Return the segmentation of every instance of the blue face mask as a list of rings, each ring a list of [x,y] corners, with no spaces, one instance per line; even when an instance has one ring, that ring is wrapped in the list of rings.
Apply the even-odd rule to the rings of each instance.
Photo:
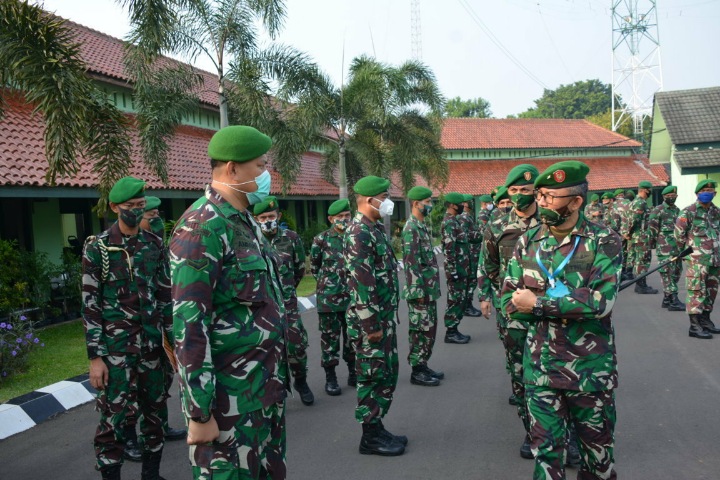
[[[269,171],[265,170],[262,174],[257,177],[253,180],[235,184],[230,184],[223,182],[216,181],[214,182],[228,187],[238,192],[245,193],[249,203],[251,205],[262,203],[270,193],[271,185],[271,176]],[[253,182],[257,184],[257,190],[253,192],[248,192],[234,187]]]
[[[710,203],[713,199],[716,193],[712,192],[702,192],[697,194],[698,200],[702,203],[706,204]]]

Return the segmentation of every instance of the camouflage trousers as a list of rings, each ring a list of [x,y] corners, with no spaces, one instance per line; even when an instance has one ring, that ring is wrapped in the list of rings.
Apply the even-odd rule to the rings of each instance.
[[[475,261],[471,261],[470,273],[467,278],[467,290],[466,303],[465,308],[472,306],[475,291],[478,286],[478,277],[477,272],[478,268],[479,258]],[[477,256],[473,254],[472,258]]]
[[[686,283],[687,289],[686,310],[689,315],[701,314],[707,312],[708,314],[713,311],[713,307],[718,291],[718,285],[720,273],[720,267],[716,267],[703,265],[693,260],[689,264],[686,273]]]
[[[567,421],[572,421],[575,427],[581,456],[581,463],[577,478],[582,480],[601,479],[616,479],[616,473],[614,469],[614,430],[616,419],[614,391],[585,392],[556,389],[527,384],[525,388],[526,400],[530,417],[532,450],[535,458],[534,480],[556,480],[565,479],[565,460]]]
[[[190,446],[190,459],[194,480],[256,480],[263,479],[282,480],[286,478],[286,447],[285,406],[283,401],[258,410],[225,417],[217,418],[220,431],[219,438],[210,444],[196,445]]]
[[[319,312],[319,327],[321,334],[321,364],[322,368],[338,366],[339,362],[341,347],[341,338],[342,340],[342,357],[344,361],[350,365],[354,365],[355,359],[355,354],[347,334],[347,320],[345,311],[340,311],[336,312]]]
[[[678,260],[679,261],[672,262],[659,270],[663,286],[663,290],[665,294],[675,294],[679,291],[677,285],[682,272],[682,262]],[[658,255],[657,258],[659,264],[670,259],[673,255]]]
[[[409,348],[408,361],[411,366],[426,365],[431,357],[436,337],[437,325],[437,302],[427,300],[422,304],[412,300],[408,300],[409,322]]]
[[[124,431],[133,401],[133,389],[137,390],[136,398],[139,412],[142,448],[144,452],[157,452],[162,451],[164,443],[163,421],[160,412],[167,409],[165,390],[165,375],[161,359],[165,354],[161,348],[145,354],[133,354],[111,355],[102,357],[108,369],[108,383],[104,390],[99,391],[96,398],[96,409],[101,415],[94,439],[94,445],[98,469],[108,466],[123,463],[122,456],[125,444]]]
[[[297,308],[297,299],[294,304],[286,303],[286,315],[288,327],[288,343],[287,347],[289,368],[294,378],[301,378],[306,376],[307,372],[307,358],[308,336]]]
[[[358,401],[355,413],[356,420],[361,423],[376,423],[386,415],[391,405],[398,378],[398,352],[393,309],[392,312],[383,312],[379,320],[383,334],[379,342],[370,343],[366,335],[355,322],[351,321],[348,326],[348,334],[356,354],[357,393]]]
[[[446,328],[457,328],[463,317],[467,304],[467,279],[463,277],[457,280],[447,279],[447,302],[446,311],[444,317],[444,323]]]
[[[507,334],[505,337],[504,344],[508,365],[507,365],[511,378],[511,383],[512,391],[517,400],[517,413],[522,422],[526,432],[530,433],[530,421],[525,400],[525,385],[523,381],[523,358],[528,330],[512,328],[506,328]]]
[[[622,265],[622,269],[624,270],[630,266],[630,267],[634,264],[629,262],[632,260],[628,257],[630,256],[629,242],[625,239],[623,237],[622,242],[623,260]]]
[[[133,385],[129,399],[129,412],[127,416],[126,429],[136,429],[138,412],[137,393],[137,385]],[[167,357],[164,353],[161,357],[161,362],[164,374],[165,381],[164,386],[164,394],[166,400],[171,397],[170,390],[174,380],[174,370]],[[169,427],[168,421],[169,415],[168,406],[166,401],[159,413],[163,426],[163,431],[166,432]]]
[[[652,252],[644,238],[637,238],[633,237],[629,244],[628,250],[629,254],[627,265],[633,268],[633,272],[635,276],[641,275],[648,271],[651,262]]]

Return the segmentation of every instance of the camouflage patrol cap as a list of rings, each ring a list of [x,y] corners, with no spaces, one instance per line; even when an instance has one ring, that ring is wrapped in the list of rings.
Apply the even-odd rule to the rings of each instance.
[[[346,211],[350,211],[350,204],[348,199],[340,199],[332,203],[329,207],[327,213],[330,216],[334,216]]]
[[[388,191],[390,186],[390,180],[371,175],[364,177],[357,181],[353,188],[355,193],[363,196],[372,197]]]
[[[596,193],[591,195],[590,199],[592,202],[597,201],[599,201],[600,198],[598,194],[597,195]]]
[[[647,189],[651,189],[653,187],[652,183],[646,180],[644,180],[639,182],[638,187],[639,188]]]
[[[717,188],[717,182],[711,179],[705,179],[700,181],[697,185],[695,189],[695,194],[699,193],[701,189],[706,188]]]
[[[550,188],[563,188],[578,185],[585,182],[590,169],[586,164],[578,161],[564,161],[553,164],[549,167],[537,177],[534,183],[534,188],[539,188],[543,187]]]
[[[270,137],[262,133],[253,127],[240,125],[236,125],[223,128],[214,134],[208,145],[208,154],[211,159],[221,161],[229,161],[243,163],[260,157],[266,153],[272,147],[272,141]]]
[[[607,191],[609,192],[604,192],[601,198],[604,199],[613,199],[614,197],[614,196],[613,192],[611,192]]]
[[[676,195],[677,191],[677,187],[675,186],[669,185],[662,190],[662,195],[665,195],[675,193]]]
[[[149,211],[151,210],[158,209],[161,204],[161,200],[157,197],[153,196],[146,196],[146,202],[145,211]]]
[[[504,186],[509,187],[515,185],[524,185],[533,184],[538,177],[539,173],[536,167],[530,164],[520,164],[511,169],[506,179]]]
[[[409,200],[418,201],[424,200],[432,196],[432,191],[428,188],[421,186],[415,186],[408,191],[407,197]]]
[[[140,198],[145,196],[145,182],[132,176],[126,176],[115,183],[109,194],[109,201],[116,204],[120,204],[134,198]]]
[[[633,200],[635,197],[636,196],[634,191],[630,190],[626,190],[625,193],[625,198],[630,199],[628,200]]]
[[[616,189],[614,192],[614,197],[617,197],[621,195],[625,196],[625,191],[622,189]]]
[[[450,192],[444,196],[444,201],[447,203],[458,205],[464,202],[465,200],[463,195],[459,193],[455,192]]]
[[[509,199],[508,189],[503,186],[498,189],[498,190],[495,197],[495,203],[497,203],[502,200],[505,199]]]
[[[491,203],[493,200],[492,196],[487,194],[483,195],[482,194],[479,198],[479,201],[482,203]]]
[[[262,202],[254,205],[253,212],[255,216],[271,211],[277,211],[279,208],[279,204],[277,198],[274,196],[269,196]]]

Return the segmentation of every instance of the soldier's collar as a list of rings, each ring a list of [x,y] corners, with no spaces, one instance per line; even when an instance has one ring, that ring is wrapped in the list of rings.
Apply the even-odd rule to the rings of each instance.
[[[243,217],[242,212],[238,210],[229,202],[215,189],[208,184],[205,195],[209,202],[216,206],[218,211],[226,218],[230,218],[234,216],[238,216]],[[245,216],[248,216],[247,212]]]

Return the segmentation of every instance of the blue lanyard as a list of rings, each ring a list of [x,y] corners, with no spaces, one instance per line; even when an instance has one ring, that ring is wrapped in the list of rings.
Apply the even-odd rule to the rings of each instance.
[[[550,273],[546,267],[543,264],[540,257],[540,252],[544,247],[546,243],[547,239],[542,242],[540,248],[536,252],[536,261],[543,272],[548,278],[548,281],[552,289],[555,287],[555,279],[563,270],[567,265],[575,253],[579,243],[580,237],[576,235],[574,246],[572,250],[568,256],[567,256],[553,273]]]

